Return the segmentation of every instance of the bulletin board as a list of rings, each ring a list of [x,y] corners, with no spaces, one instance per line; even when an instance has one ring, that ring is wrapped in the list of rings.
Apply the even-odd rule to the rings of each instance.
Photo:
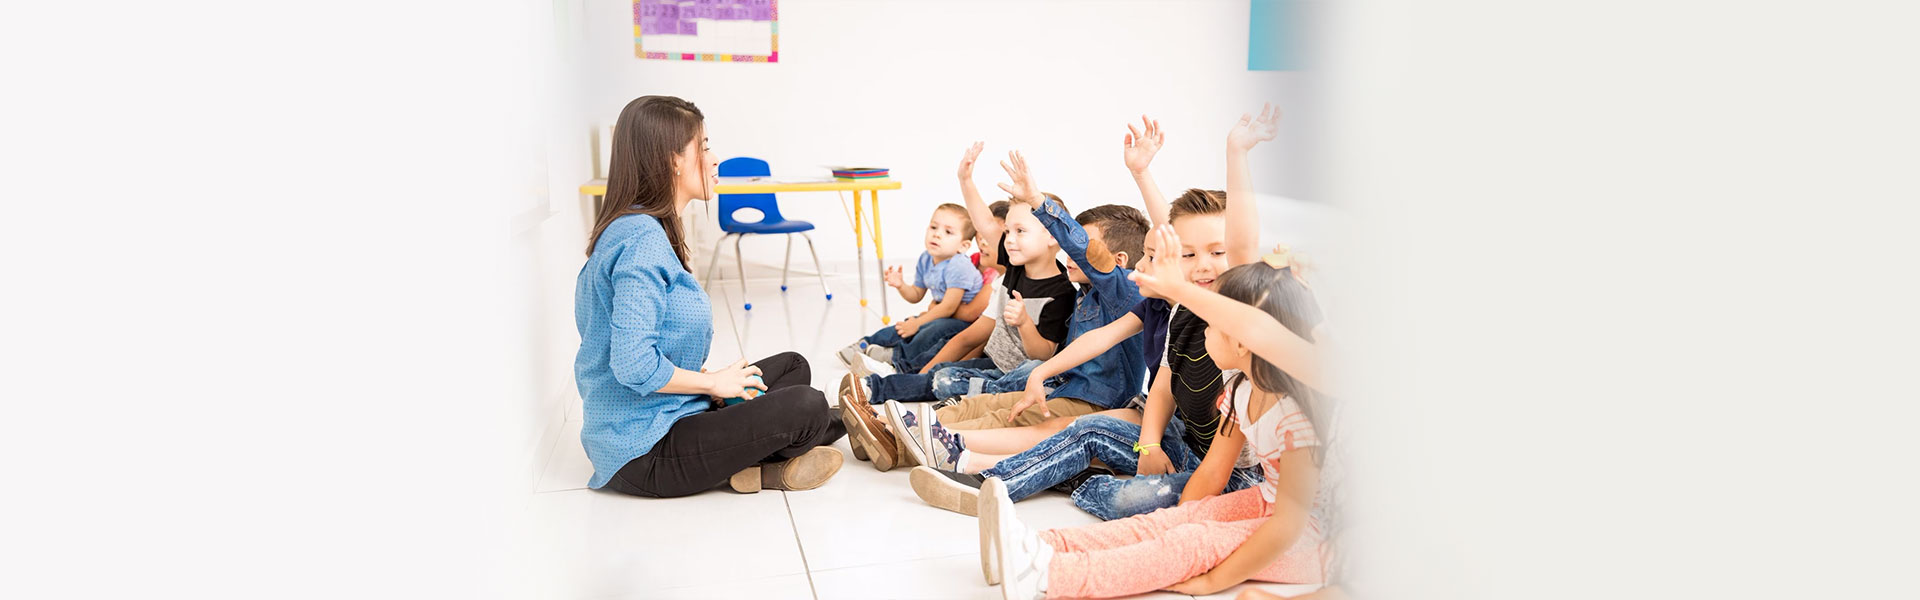
[[[778,17],[777,0],[632,0],[636,57],[643,59],[731,62],[778,62]]]

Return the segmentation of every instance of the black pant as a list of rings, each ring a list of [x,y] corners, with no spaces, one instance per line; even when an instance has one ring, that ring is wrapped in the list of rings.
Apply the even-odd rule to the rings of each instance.
[[[831,410],[822,392],[810,386],[811,374],[807,361],[798,353],[786,352],[756,362],[769,389],[765,394],[736,405],[692,415],[677,421],[648,453],[628,462],[610,480],[605,489],[645,497],[678,497],[702,492],[726,482],[734,474],[753,465],[797,457],[815,447],[831,444],[845,434],[844,426]]]

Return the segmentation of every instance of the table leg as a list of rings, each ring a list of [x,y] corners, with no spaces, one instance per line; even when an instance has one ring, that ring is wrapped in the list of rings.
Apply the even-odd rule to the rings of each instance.
[[[864,277],[864,234],[862,228],[864,222],[864,213],[861,201],[861,195],[859,190],[853,190],[853,196],[854,230],[856,238],[856,249],[857,271],[860,291],[859,296],[859,303],[862,308],[866,307],[868,302]]]
[[[870,190],[868,193],[873,205],[871,214],[874,245],[881,281],[885,281],[884,249],[882,241],[878,194],[878,190]],[[888,295],[882,290],[882,324],[890,324],[890,311],[888,307]]]

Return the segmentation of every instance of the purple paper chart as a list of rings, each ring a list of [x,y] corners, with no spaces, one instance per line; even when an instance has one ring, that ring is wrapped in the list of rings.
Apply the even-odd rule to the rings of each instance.
[[[632,0],[636,56],[642,59],[720,62],[778,62],[778,0]]]

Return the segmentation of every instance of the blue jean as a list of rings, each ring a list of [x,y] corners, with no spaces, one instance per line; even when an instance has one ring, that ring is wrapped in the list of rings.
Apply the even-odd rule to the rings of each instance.
[[[904,372],[898,374],[884,377],[876,375],[869,376],[868,382],[872,392],[869,399],[872,404],[883,404],[887,400],[894,400],[902,402],[930,402],[940,399],[933,394],[933,375]],[[979,369],[989,369],[995,365],[991,358],[978,358],[935,365],[931,372],[951,367]]]
[[[983,368],[968,366],[950,366],[931,370],[931,393],[936,398],[948,398],[1019,391],[1025,391],[1027,379],[1033,369],[1038,367],[1043,361],[1029,359],[1010,371],[1000,371],[988,359],[988,364]]]
[[[1077,419],[1065,429],[1049,437],[1028,450],[1002,460],[995,466],[980,473],[982,477],[999,477],[1007,484],[1009,498],[1018,501],[1067,480],[1089,467],[1096,458],[1118,473],[1137,473],[1138,456],[1132,448],[1141,436],[1141,426],[1111,416],[1091,415]],[[1190,472],[1198,466],[1199,458],[1192,453],[1179,434],[1181,425],[1177,419],[1171,419],[1157,451],[1164,452],[1176,471]],[[1177,489],[1172,498],[1177,503]],[[1075,493],[1076,502],[1081,494]]]
[[[896,349],[892,363],[898,373],[916,373],[931,360],[935,357],[952,337],[969,326],[969,322],[951,318],[940,318],[925,324],[915,334]]]
[[[1137,476],[1125,479],[1103,474],[1091,477],[1071,495],[1075,505],[1103,520],[1114,520],[1147,513],[1177,505],[1186,484],[1194,474],[1193,468],[1170,474]],[[1222,494],[1257,486],[1264,478],[1263,468],[1256,466],[1234,469]]]

